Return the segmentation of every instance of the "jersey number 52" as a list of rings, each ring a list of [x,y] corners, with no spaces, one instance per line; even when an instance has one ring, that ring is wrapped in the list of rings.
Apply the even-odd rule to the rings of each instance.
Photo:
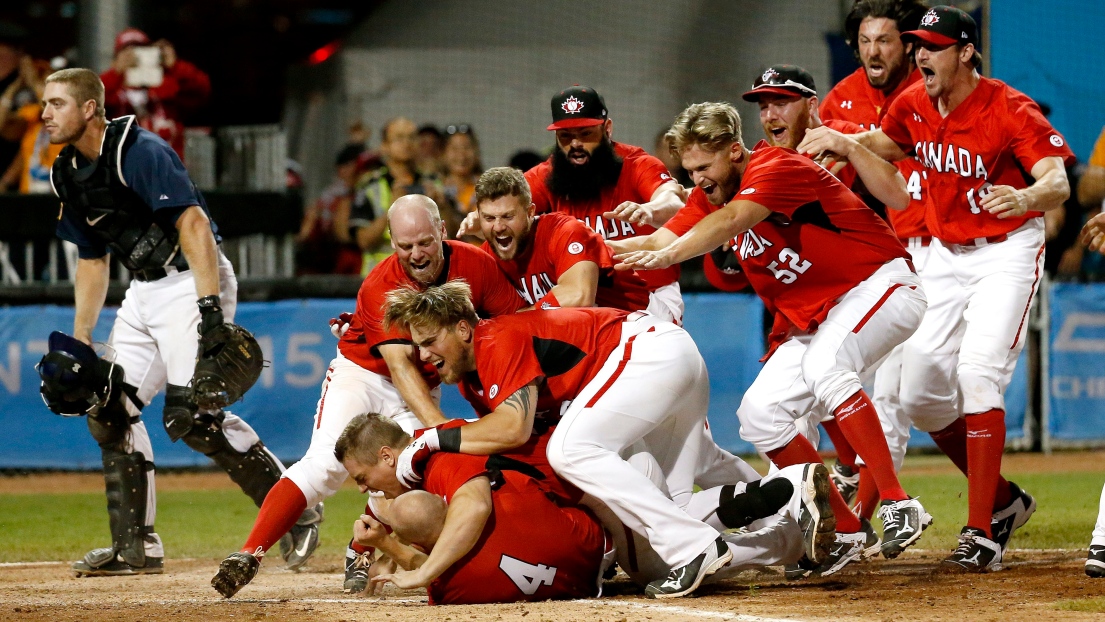
[[[788,247],[781,250],[778,257],[778,261],[773,261],[767,265],[767,268],[772,271],[775,277],[784,284],[790,284],[796,281],[799,275],[807,271],[812,265],[811,261],[801,259],[797,252]],[[781,269],[780,265],[787,266]]]

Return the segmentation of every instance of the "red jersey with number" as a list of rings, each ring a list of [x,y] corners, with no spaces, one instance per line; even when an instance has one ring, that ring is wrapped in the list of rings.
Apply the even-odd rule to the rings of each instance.
[[[452,565],[428,586],[429,604],[474,604],[593,597],[597,595],[598,575],[605,548],[605,532],[595,517],[580,507],[560,507],[547,497],[531,478],[517,472],[498,469],[495,457],[437,453],[427,463],[423,489],[450,501],[460,488],[475,478],[486,477],[492,482],[492,511],[480,536],[471,551]]]
[[[879,129],[890,104],[907,88],[921,79],[920,71],[915,69],[889,94],[871,86],[867,78],[865,68],[861,67],[834,86],[819,106],[819,113],[823,121],[838,119],[856,123],[866,130]],[[925,210],[924,191],[926,172],[917,160],[905,159],[895,163],[906,181],[910,202],[905,210],[887,209],[887,215],[900,240],[929,235],[925,222]]]
[[[614,219],[605,218],[603,214],[612,210],[625,201],[640,203],[648,202],[659,186],[673,180],[662,162],[639,147],[613,142],[615,153],[623,159],[622,169],[616,184],[603,189],[599,197],[586,200],[571,200],[554,195],[547,186],[547,181],[552,171],[552,158],[526,172],[525,177],[530,186],[537,213],[562,212],[582,221],[605,239],[616,240],[650,235],[656,228],[646,224],[634,224]],[[651,291],[679,280],[679,266],[673,266],[662,270],[642,271],[638,274],[648,285]]]
[[[595,307],[591,308],[567,308],[526,312],[479,322],[475,330],[474,343],[475,371],[466,375],[459,384],[460,392],[481,416],[491,412],[517,391],[535,380],[539,381],[537,415],[553,422],[558,421],[562,402],[574,399],[597,374],[620,342],[622,324],[630,313],[622,310]]]
[[[1065,140],[1049,123],[1036,103],[1024,94],[998,80],[982,77],[974,90],[946,117],[942,117],[935,101],[928,96],[921,81],[910,86],[892,104],[883,120],[882,131],[908,154],[915,156],[927,172],[929,200],[925,223],[932,234],[947,243],[963,244],[1012,232],[1031,218],[1041,216],[1042,212],[1029,212],[1022,216],[1000,219],[981,207],[981,200],[993,185],[1005,185],[1022,190],[1033,183],[1028,171],[1044,157],[1057,156],[1071,164],[1073,155]]]
[[[359,289],[355,313],[346,332],[337,344],[342,355],[366,369],[389,378],[391,373],[377,348],[381,345],[392,343],[411,344],[410,334],[395,327],[387,331],[382,324],[386,293],[399,287],[423,288],[406,273],[396,255],[391,255],[372,270]],[[524,302],[498,269],[495,260],[485,252],[467,243],[454,241],[443,241],[444,264],[438,284],[457,279],[464,279],[472,289],[473,303],[481,318],[509,314],[524,306]],[[436,385],[439,381],[435,367],[420,361],[416,349],[413,360],[427,380]]]
[[[772,313],[783,316],[798,329],[812,333],[824,319],[837,300],[889,261],[909,256],[888,225],[837,179],[811,160],[788,149],[772,147],[762,140],[752,152],[735,199],[752,201],[771,210],[769,217],[737,236],[736,246],[742,268],[750,283]]]
[[[562,213],[548,213],[535,217],[528,244],[524,250],[508,261],[495,257],[500,267],[521,296],[530,305],[537,304],[559,281],[561,275],[581,261],[590,261],[598,266],[599,272],[595,306],[631,310],[644,310],[649,304],[649,292],[647,284],[633,272],[615,270],[611,253],[601,237],[577,219]],[[493,249],[486,241],[482,247],[488,254],[494,255]]]

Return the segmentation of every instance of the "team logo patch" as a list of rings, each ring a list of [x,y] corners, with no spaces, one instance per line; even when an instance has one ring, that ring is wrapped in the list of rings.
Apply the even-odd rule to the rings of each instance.
[[[573,242],[568,245],[567,250],[569,254],[574,255],[578,255],[584,250],[584,246],[579,242]]]
[[[665,181],[669,181],[673,178],[667,173],[662,173],[660,176],[661,180]]]
[[[495,384],[490,387],[488,394],[488,399],[494,399],[497,395],[499,391],[499,388],[497,384]]]
[[[755,188],[747,188],[743,190],[738,194],[744,195],[748,195],[753,194],[756,192]]]
[[[920,24],[925,27],[931,26],[935,24],[939,21],[939,16],[934,9],[930,9],[922,18]]]
[[[584,105],[582,101],[572,96],[571,96],[563,102],[561,106],[565,113],[570,114],[576,114],[581,112]]]
[[[761,81],[765,83],[769,83],[772,78],[780,76],[776,71],[772,68],[768,68],[761,76]]]
[[[1050,143],[1056,147],[1062,147],[1065,143],[1062,137],[1056,134],[1052,134],[1049,138]]]

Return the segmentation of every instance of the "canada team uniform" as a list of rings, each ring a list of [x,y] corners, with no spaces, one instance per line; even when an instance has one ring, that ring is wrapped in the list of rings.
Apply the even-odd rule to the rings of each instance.
[[[890,105],[906,88],[920,80],[920,71],[915,69],[889,95],[869,84],[864,67],[860,68],[835,85],[818,107],[821,118],[832,128],[830,121],[842,120],[854,123],[866,130],[878,129]],[[899,239],[908,252],[927,292],[944,285],[927,279],[925,269],[931,237],[925,224],[924,190],[927,173],[916,159],[908,158],[895,163],[906,182],[906,188],[911,200],[905,210],[887,209],[887,217]],[[893,350],[875,373],[872,399],[880,416],[895,468],[901,469],[910,435],[910,422],[899,402],[902,346]]]
[[[606,218],[602,215],[626,201],[641,203],[648,202],[659,186],[672,180],[663,162],[638,147],[613,141],[614,152],[624,160],[617,184],[604,188],[600,196],[589,200],[570,200],[554,195],[546,184],[552,170],[551,158],[526,172],[525,177],[530,186],[537,213],[560,212],[568,214],[583,222],[606,240],[617,240],[652,234],[657,228],[646,224],[637,224]],[[683,304],[678,282],[679,266],[673,266],[662,270],[642,271],[637,274],[646,282],[651,293],[649,313],[681,324]]]
[[[562,274],[581,261],[591,261],[599,267],[598,287],[594,306],[616,308],[630,311],[647,309],[649,302],[649,287],[636,273],[614,270],[612,257],[602,238],[580,221],[566,214],[552,212],[535,217],[526,248],[510,261],[495,258],[500,267],[528,305],[544,308],[544,303],[549,302],[549,306],[560,306],[545,299]],[[483,249],[494,257],[493,250],[485,241]]]

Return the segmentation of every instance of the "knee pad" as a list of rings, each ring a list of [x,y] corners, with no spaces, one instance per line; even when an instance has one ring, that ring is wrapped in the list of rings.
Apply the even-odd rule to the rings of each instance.
[[[88,413],[87,422],[92,437],[105,451],[110,448],[116,451],[124,451],[123,445],[126,434],[130,427],[137,419],[128,412],[121,396],[116,397],[94,412]]]
[[[163,424],[172,443],[182,439],[192,448],[205,453],[202,449],[197,449],[190,441],[193,429],[197,424],[196,417],[198,407],[192,398],[192,392],[186,387],[167,384],[165,404],[163,412]]]

